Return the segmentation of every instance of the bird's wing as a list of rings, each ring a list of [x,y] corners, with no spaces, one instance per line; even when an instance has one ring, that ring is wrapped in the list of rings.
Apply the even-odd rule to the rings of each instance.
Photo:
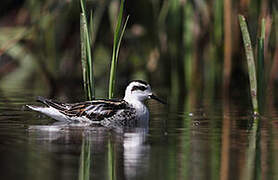
[[[111,117],[121,110],[128,108],[128,106],[126,102],[122,100],[97,100],[89,101],[78,103],[70,104],[66,103],[62,103],[40,97],[38,100],[48,106],[52,107],[56,109],[67,116],[72,117],[80,117],[85,116],[89,119],[94,120],[102,120],[102,119]]]
[[[111,117],[120,111],[127,108],[127,103],[124,101],[115,101],[99,100],[95,100],[93,101],[89,101],[80,103],[72,104],[70,108],[68,110],[64,111],[66,115],[79,117],[81,116],[85,116],[89,119],[96,120],[102,120],[102,119]]]

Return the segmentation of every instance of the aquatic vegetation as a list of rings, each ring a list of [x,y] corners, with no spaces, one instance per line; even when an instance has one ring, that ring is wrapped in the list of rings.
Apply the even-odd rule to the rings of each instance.
[[[92,39],[91,35],[92,29],[92,14],[91,12],[90,20],[90,24],[88,24],[87,20],[86,11],[84,5],[85,4],[84,0],[80,0],[81,7],[80,24],[80,29],[81,49],[81,59],[82,63],[83,79],[83,84],[85,92],[85,96],[86,95],[88,100],[92,100],[95,99],[94,75],[93,69],[92,50],[91,51]]]
[[[123,1],[117,0],[82,0],[84,7],[80,10],[81,1],[62,0],[58,1],[50,0],[39,1],[29,0],[21,1],[9,0],[20,4],[13,7],[8,5],[8,1],[3,1],[0,13],[0,93],[5,96],[1,101],[2,114],[1,119],[3,152],[3,179],[9,179],[19,174],[24,179],[62,179],[159,179],[277,179],[277,122],[277,90],[278,49],[277,45],[278,29],[278,13],[276,1],[242,1],[214,0],[210,1],[158,0]],[[103,134],[99,132],[92,134],[91,138],[80,141],[76,133],[31,133],[26,133],[25,128],[30,125],[52,123],[46,118],[38,118],[31,112],[19,110],[23,103],[32,101],[36,95],[48,96],[68,102],[76,102],[88,95],[93,99],[95,95],[107,98],[108,88],[110,97],[120,97],[125,85],[131,79],[144,79],[154,85],[156,91],[169,98],[169,106],[163,107],[150,103],[150,111],[155,112],[150,121],[150,130],[143,144],[132,148],[125,148],[125,138],[131,139],[126,143],[139,141],[110,131]],[[248,20],[249,42],[253,49],[249,50],[253,83],[257,82],[256,96],[248,96],[249,92],[248,68],[243,47],[237,13],[242,13]],[[250,109],[265,113],[264,118],[249,116]],[[127,22],[125,14],[132,14]],[[80,164],[79,171],[77,165],[79,160]],[[82,84],[87,93],[83,92]],[[251,105],[251,98],[255,103]]]
[[[256,70],[255,63],[252,46],[248,29],[244,16],[240,15],[239,16],[239,20],[242,34],[243,38],[244,46],[247,60],[249,76],[250,84],[250,88],[252,100],[253,108],[255,114],[258,114],[258,108],[257,89],[257,85]]]
[[[239,16],[239,21],[243,38],[248,67],[249,76],[250,84],[250,88],[252,101],[254,113],[257,114],[262,111],[262,104],[264,101],[263,97],[264,97],[265,82],[264,67],[264,48],[265,28],[265,21],[266,20],[262,19],[261,30],[261,34],[259,38],[258,37],[257,58],[257,69],[255,63],[255,59],[253,53],[252,43],[251,42],[247,24],[244,16],[240,15]]]
[[[92,11],[90,14],[90,22],[88,25],[87,19],[84,0],[80,0],[81,8],[82,11],[80,17],[80,28],[81,50],[81,56],[83,75],[83,84],[85,92],[87,99],[91,100],[95,98],[94,73],[93,68],[92,43],[94,40],[92,36],[93,34],[93,23]],[[129,17],[128,15],[125,21],[123,26],[121,30],[123,17],[124,5],[124,0],[122,0],[120,5],[119,14],[117,20],[116,27],[114,33],[114,37],[112,54],[110,71],[109,88],[109,98],[112,98],[114,95],[116,76],[116,72],[120,47],[121,42],[124,34]]]
[[[264,55],[264,49],[265,31],[265,19],[263,18],[261,22],[261,33],[259,37],[258,37],[257,56],[257,73],[258,91],[258,92],[259,112],[263,111],[264,104],[265,100],[265,89],[267,88],[266,85],[265,74]]]
[[[227,1],[215,0],[210,2],[204,1],[197,3],[193,1],[133,1],[111,1],[107,0],[99,1],[37,1],[27,0],[10,10],[5,3],[2,7],[0,34],[0,42],[1,66],[0,70],[1,88],[6,90],[21,87],[32,87],[36,92],[41,91],[47,96],[56,96],[80,100],[74,93],[81,94],[84,88],[85,99],[92,99],[96,96],[101,97],[121,97],[120,92],[130,79],[145,79],[160,89],[163,94],[171,94],[171,101],[176,102],[180,97],[185,95],[194,97],[194,93],[202,94],[203,98],[211,99],[215,96],[222,96],[229,97],[243,93],[248,93],[248,75],[243,60],[244,52],[240,43],[240,28],[236,26],[237,12],[243,13],[247,17],[251,39],[254,44],[261,17],[265,19],[265,33],[264,42],[260,39],[257,45],[253,47],[256,63],[257,72],[258,98],[260,98],[260,87],[266,87],[259,82],[261,76],[268,83],[268,87],[273,89],[277,74],[276,70],[278,66],[277,32],[277,10],[273,0],[268,3],[264,1],[249,1],[231,2]],[[261,61],[264,54],[264,68],[259,69]],[[132,19],[124,15],[125,14],[132,14]],[[5,66],[10,66],[11,70],[7,71]],[[83,78],[82,89],[79,85]],[[25,32],[18,32],[21,28]],[[264,50],[260,47],[264,43]],[[266,69],[260,74],[261,69]],[[263,100],[258,100],[259,105]],[[13,23],[9,19],[14,19]]]
[[[91,142],[89,138],[85,137],[83,137],[82,142],[81,150],[79,167],[78,180],[89,180],[90,178],[90,174],[91,156]]]
[[[114,96],[115,84],[116,78],[116,74],[118,59],[119,51],[122,38],[125,31],[126,26],[129,18],[129,16],[127,16],[127,19],[126,19],[122,29],[121,28],[123,16],[123,14],[124,8],[123,10],[124,4],[124,0],[121,0],[121,3],[119,13],[115,30],[114,34],[113,49],[111,63],[110,71],[109,88],[109,98],[113,98]]]

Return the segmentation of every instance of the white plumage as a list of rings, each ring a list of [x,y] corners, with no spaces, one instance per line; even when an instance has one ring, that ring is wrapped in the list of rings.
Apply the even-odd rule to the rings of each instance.
[[[139,80],[134,81],[130,82],[125,91],[125,95],[123,100],[108,100],[102,99],[77,103],[69,104],[71,103],[62,103],[40,97],[38,97],[38,101],[46,105],[43,107],[39,106],[27,105],[32,110],[40,112],[57,120],[62,121],[73,121],[84,122],[99,123],[105,126],[132,126],[138,124],[147,124],[149,117],[149,113],[148,109],[144,103],[148,99],[152,98],[162,103],[165,103],[152,94],[151,88],[149,84],[143,81]]]

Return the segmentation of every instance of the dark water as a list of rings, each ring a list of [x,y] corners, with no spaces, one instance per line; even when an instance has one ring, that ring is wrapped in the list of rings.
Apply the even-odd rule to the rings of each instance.
[[[251,115],[250,106],[244,100],[230,101],[222,99],[197,101],[185,97],[183,103],[174,103],[164,106],[151,101],[148,105],[151,113],[149,129],[128,129],[123,131],[119,129],[111,130],[100,127],[67,126],[55,123],[52,119],[26,109],[23,105],[33,103],[36,96],[26,93],[13,93],[9,94],[0,94],[0,160],[1,179],[20,179],[24,180],[39,179],[102,179],[210,179],[278,179],[278,112],[274,105],[269,105],[264,116],[256,119]]]

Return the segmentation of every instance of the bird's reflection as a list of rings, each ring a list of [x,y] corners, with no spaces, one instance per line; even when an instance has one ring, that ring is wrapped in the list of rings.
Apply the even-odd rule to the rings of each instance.
[[[147,143],[147,139],[148,129],[146,128],[137,128],[132,131],[134,132],[126,132],[124,135],[123,145],[124,151],[123,155],[124,161],[124,172],[126,179],[133,179],[145,173],[148,168],[150,149],[149,145]]]
[[[115,128],[111,129],[101,126],[87,126],[83,124],[72,124],[54,123],[56,124],[41,126],[31,126],[29,129],[29,140],[39,145],[51,152],[67,154],[75,154],[78,152],[72,152],[77,150],[80,155],[80,160],[79,177],[85,177],[83,169],[84,168],[88,170],[84,165],[90,165],[89,170],[90,177],[98,178],[110,176],[111,166],[114,168],[114,176],[118,179],[132,179],[137,177],[141,174],[144,174],[148,167],[150,150],[147,142],[148,126],[144,126],[124,128]],[[89,163],[88,164],[88,156],[89,157]],[[87,162],[83,163],[85,159]],[[113,158],[111,162],[111,157]]]

